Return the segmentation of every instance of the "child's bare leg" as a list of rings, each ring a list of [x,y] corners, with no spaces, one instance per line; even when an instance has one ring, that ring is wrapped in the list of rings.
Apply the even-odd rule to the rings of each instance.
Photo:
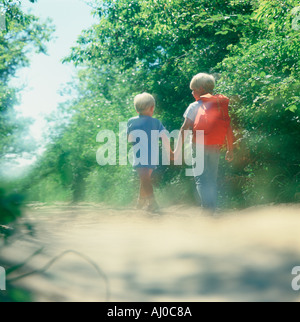
[[[140,198],[142,199],[146,199],[152,197],[154,193],[152,184],[151,177],[153,170],[151,169],[145,168],[141,168],[137,170],[140,178]]]
[[[138,170],[140,177],[141,186],[140,191],[140,198],[138,204],[138,208],[142,208],[145,204],[146,203],[148,203],[148,210],[152,212],[157,212],[159,208],[154,196],[154,191],[151,178],[153,171],[152,169],[143,168]]]
[[[138,208],[142,208],[146,203],[149,203],[150,205],[155,203],[156,204],[154,197],[154,193],[151,176],[153,172],[153,170],[152,169],[144,168],[139,168],[138,171],[140,178],[140,195],[138,203]]]

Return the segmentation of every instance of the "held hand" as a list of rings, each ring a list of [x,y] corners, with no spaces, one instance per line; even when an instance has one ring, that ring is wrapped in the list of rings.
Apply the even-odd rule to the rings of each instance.
[[[175,150],[174,153],[173,157],[174,157],[172,161],[177,162],[182,156],[181,157],[182,150],[183,149],[179,148]]]
[[[233,151],[227,151],[225,159],[227,159],[225,160],[231,163],[234,159],[234,155]]]
[[[173,161],[174,161],[175,157],[174,153],[171,149],[170,154],[170,160]]]

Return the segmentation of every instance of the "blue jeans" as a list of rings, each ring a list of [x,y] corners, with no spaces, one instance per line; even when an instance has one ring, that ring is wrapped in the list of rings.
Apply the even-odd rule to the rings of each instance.
[[[202,203],[202,207],[213,212],[217,209],[217,199],[218,195],[217,188],[217,184],[218,172],[220,156],[220,148],[217,144],[213,146],[205,146],[204,151],[204,170],[203,174],[199,176],[195,176],[196,187]]]

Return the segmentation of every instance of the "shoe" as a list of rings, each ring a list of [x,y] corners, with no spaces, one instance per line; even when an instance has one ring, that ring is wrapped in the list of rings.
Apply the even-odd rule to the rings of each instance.
[[[137,203],[136,208],[137,210],[141,210],[145,208],[146,204],[146,199],[139,199]]]
[[[155,201],[151,201],[147,208],[147,211],[153,213],[158,214],[162,213],[160,212],[160,208],[156,201],[154,200]]]

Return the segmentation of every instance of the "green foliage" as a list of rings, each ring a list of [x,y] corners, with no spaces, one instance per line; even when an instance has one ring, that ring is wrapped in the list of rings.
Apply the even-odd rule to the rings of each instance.
[[[0,294],[0,302],[4,303],[8,303],[17,302],[15,303],[22,302],[27,302],[25,303],[33,302],[33,294],[32,294],[26,290],[24,290],[20,288],[14,287],[16,286],[11,285],[11,283],[7,282],[6,288],[7,286],[7,291],[1,291]]]
[[[0,190],[0,229],[1,230],[1,225],[6,225],[15,221],[21,214],[21,206],[23,201],[23,197],[21,195],[17,194],[7,194],[5,190],[2,187]],[[4,228],[2,228],[3,230],[2,232],[0,230],[0,235],[1,237],[1,233],[4,232]]]
[[[25,128],[30,125],[31,120],[17,117],[13,108],[17,101],[17,89],[11,87],[9,83],[18,69],[29,65],[28,55],[32,49],[44,53],[46,50],[44,43],[49,40],[52,27],[40,23],[36,16],[24,14],[21,9],[19,1],[9,1],[1,0],[0,9],[5,12],[5,20],[6,30],[0,30],[0,162],[4,159],[7,154],[16,154],[35,148],[34,144],[25,144],[24,138],[20,140]],[[5,187],[3,182],[1,182],[0,193],[0,236],[5,237],[11,233],[11,227],[5,227],[16,221],[21,215],[21,209],[24,197],[23,194],[17,193],[12,185]]]
[[[122,1],[105,1],[95,13],[101,17],[99,24],[91,30],[87,31],[79,38],[77,47],[72,50],[71,54],[67,60],[72,61],[77,65],[83,65],[95,68],[100,72],[104,67],[110,87],[118,76],[131,85],[128,89],[132,92],[151,91],[157,96],[159,112],[168,110],[172,111],[172,115],[164,114],[164,119],[171,127],[178,126],[181,121],[182,108],[190,102],[189,82],[191,78],[199,68],[208,71],[224,58],[228,52],[227,45],[238,43],[242,29],[247,27],[252,9],[249,0],[243,3],[234,3],[230,1],[188,1],[184,0],[160,1],[132,1],[124,0]],[[112,68],[112,73],[106,70]],[[226,32],[226,38],[222,33]]]
[[[19,153],[26,150],[25,146],[20,147],[20,135],[28,125],[29,120],[25,120],[17,119],[12,108],[17,102],[17,89],[13,88],[8,84],[13,77],[18,69],[29,65],[28,54],[33,50],[40,53],[46,53],[45,43],[49,41],[51,33],[54,29],[47,23],[41,24],[38,18],[32,15],[24,14],[21,10],[19,1],[9,1],[1,0],[1,7],[4,11],[6,20],[6,30],[0,30],[0,129],[0,160],[8,153]]]
[[[251,32],[238,45],[231,47],[231,54],[220,63],[216,69],[222,76],[219,82],[218,90],[234,98],[232,108],[239,138],[238,142],[240,151],[238,155],[241,159],[249,151],[246,167],[236,174],[248,179],[241,187],[244,191],[244,197],[248,204],[271,202],[289,202],[296,201],[300,188],[299,178],[300,166],[299,162],[300,158],[300,103],[299,60],[300,45],[299,32],[293,28],[294,7],[297,5],[296,1],[279,1],[275,3],[271,1],[261,1],[255,11],[252,20],[261,23],[263,31],[253,39]]]

